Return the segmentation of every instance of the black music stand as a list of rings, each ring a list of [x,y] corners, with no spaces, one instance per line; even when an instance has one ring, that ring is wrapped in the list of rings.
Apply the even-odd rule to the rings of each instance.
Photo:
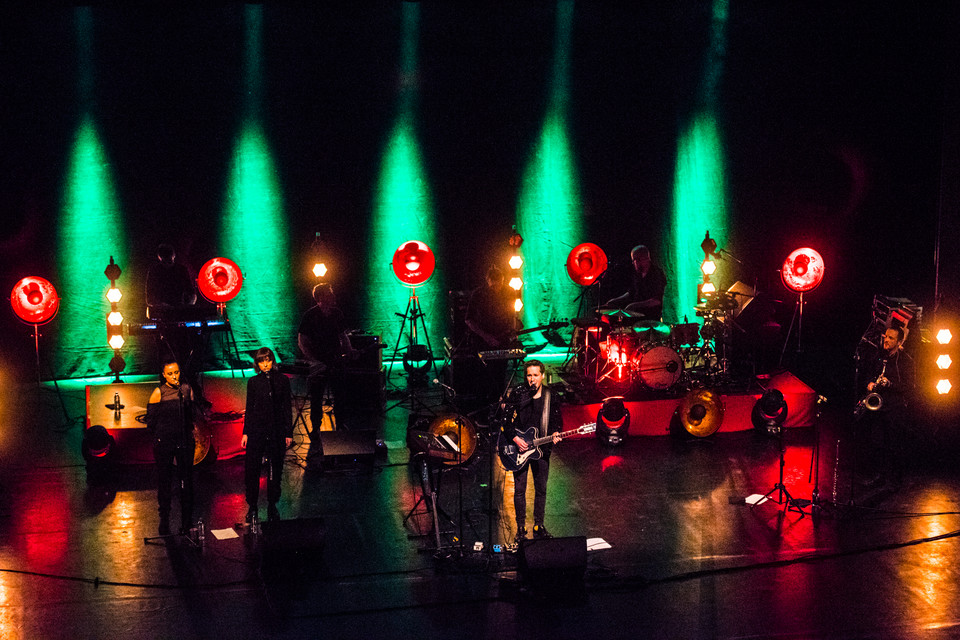
[[[441,464],[437,470],[437,481],[433,481],[433,466],[430,461],[435,458],[445,459],[447,450],[437,437],[427,431],[411,431],[408,435],[408,442],[412,452],[411,462],[416,464],[421,483],[421,496],[403,519],[404,526],[410,518],[418,514],[418,509],[421,504],[425,504],[426,512],[432,517],[432,530],[435,540],[435,548],[426,550],[438,551],[442,550],[440,519],[442,517],[452,527],[456,526],[453,520],[438,504],[438,497],[443,471],[447,468]],[[409,538],[425,537],[431,534],[408,534]]]

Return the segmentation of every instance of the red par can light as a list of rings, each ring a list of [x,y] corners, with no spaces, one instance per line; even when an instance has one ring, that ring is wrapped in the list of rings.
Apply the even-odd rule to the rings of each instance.
[[[574,283],[585,286],[590,285],[606,271],[608,264],[606,253],[597,245],[592,243],[583,243],[573,248],[568,256],[566,267],[568,275]]]
[[[781,277],[784,285],[789,289],[798,293],[810,291],[816,288],[822,281],[824,274],[824,264],[822,256],[813,249],[804,247],[792,251],[781,266]]]
[[[414,287],[419,286],[427,282],[433,274],[435,267],[435,257],[432,251],[425,243],[416,240],[403,243],[395,252],[392,261],[392,268],[395,275],[405,286]]]
[[[236,263],[226,258],[218,257],[207,261],[201,268],[197,280],[199,292],[210,302],[220,304],[232,300],[240,291],[243,280],[242,272]]]
[[[24,322],[34,324],[43,324],[50,321],[58,312],[60,300],[54,287],[49,281],[41,277],[29,276],[20,280],[13,288],[11,295],[11,305],[15,314]]]

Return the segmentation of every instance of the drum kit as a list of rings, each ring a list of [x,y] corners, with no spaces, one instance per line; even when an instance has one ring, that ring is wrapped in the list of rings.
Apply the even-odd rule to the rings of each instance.
[[[732,296],[720,295],[696,307],[696,314],[704,318],[703,325],[695,322],[672,324],[649,320],[637,313],[619,309],[600,309],[594,316],[574,319],[575,330],[573,340],[577,368],[586,380],[595,384],[603,392],[620,394],[631,389],[644,389],[654,391],[667,391],[722,384],[728,376],[728,361],[726,354],[732,325],[729,316],[736,303]]]

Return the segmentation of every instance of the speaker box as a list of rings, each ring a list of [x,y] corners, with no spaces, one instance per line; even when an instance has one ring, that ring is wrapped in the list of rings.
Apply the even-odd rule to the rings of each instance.
[[[261,572],[265,579],[275,578],[279,579],[302,578],[318,575],[322,567],[325,526],[322,518],[306,518],[261,523],[262,541]]]
[[[374,430],[340,430],[319,432],[323,453],[324,466],[333,466],[362,463],[372,464],[376,450],[376,434]]]
[[[567,585],[582,582],[587,562],[587,551],[586,538],[582,536],[542,539],[527,539],[520,544],[518,566],[521,576],[530,582],[545,586]]]

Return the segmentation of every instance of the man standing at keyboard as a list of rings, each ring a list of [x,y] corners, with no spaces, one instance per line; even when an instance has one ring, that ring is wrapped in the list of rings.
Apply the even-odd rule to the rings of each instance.
[[[513,309],[513,297],[509,288],[505,286],[503,273],[497,266],[491,266],[486,273],[485,284],[472,292],[466,312],[465,323],[469,330],[468,342],[470,350],[476,352],[509,348],[516,337],[516,315]],[[499,398],[504,386],[507,364],[506,360],[485,361],[484,378],[481,385],[485,399],[492,402]]]

